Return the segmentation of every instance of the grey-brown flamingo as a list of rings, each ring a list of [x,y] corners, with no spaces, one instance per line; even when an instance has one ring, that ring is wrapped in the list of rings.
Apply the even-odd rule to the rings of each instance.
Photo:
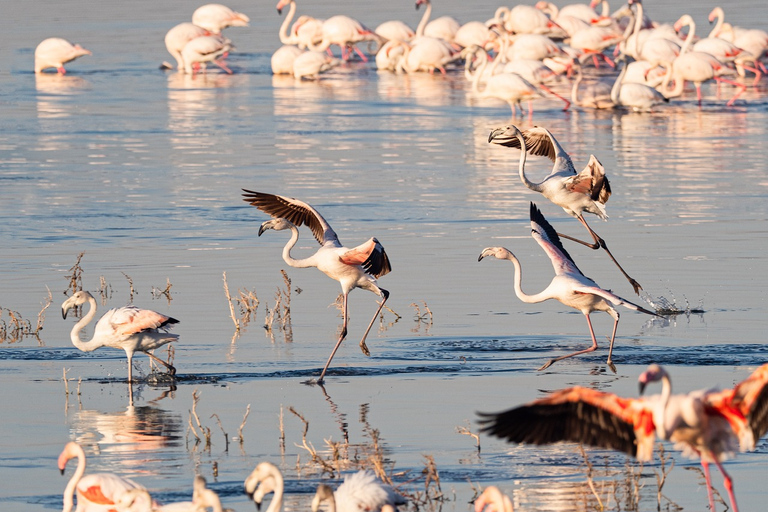
[[[365,340],[375,320],[389,296],[389,292],[378,286],[377,279],[391,271],[390,262],[383,247],[376,238],[371,238],[359,246],[351,249],[343,246],[332,228],[319,212],[310,205],[298,199],[243,189],[245,201],[275,218],[263,223],[259,230],[259,236],[268,229],[281,230],[291,229],[292,235],[282,252],[283,260],[292,267],[299,268],[314,267],[340,283],[343,295],[342,310],[343,322],[340,335],[317,382],[322,383],[327,370],[336,352],[347,335],[348,313],[348,295],[355,288],[365,289],[380,296],[382,301],[364,333],[359,345],[365,355],[370,355]],[[294,259],[290,252],[297,242],[299,237],[298,226],[307,225],[321,246],[315,254],[303,259]]]

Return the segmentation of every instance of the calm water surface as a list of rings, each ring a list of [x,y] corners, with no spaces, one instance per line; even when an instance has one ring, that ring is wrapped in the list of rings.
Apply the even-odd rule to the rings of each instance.
[[[533,199],[558,231],[583,236],[580,225],[518,182],[517,152],[487,143],[488,131],[510,121],[506,104],[473,98],[461,74],[404,76],[376,73],[369,64],[352,63],[314,84],[270,75],[269,62],[281,20],[271,2],[228,4],[252,17],[251,27],[227,31],[239,50],[229,58],[235,74],[188,77],[159,71],[165,31],[192,15],[196,2],[36,2],[34,19],[19,4],[7,13],[0,59],[0,216],[4,242],[0,251],[0,319],[10,325],[9,309],[34,322],[50,288],[53,299],[39,337],[0,344],[0,451],[0,500],[7,511],[59,509],[66,480],[56,470],[56,458],[67,440],[81,441],[89,456],[89,471],[112,471],[135,478],[163,501],[188,499],[195,472],[204,475],[230,509],[251,510],[241,490],[243,477],[262,459],[280,463],[286,475],[289,509],[305,509],[321,476],[301,445],[303,423],[287,409],[291,406],[309,422],[307,441],[327,457],[328,442],[349,441],[348,457],[365,459],[376,436],[395,479],[411,492],[423,490],[425,456],[433,456],[441,477],[444,510],[469,511],[474,487],[499,484],[521,510],[594,510],[598,505],[587,485],[585,462],[577,446],[515,447],[481,436],[482,451],[456,427],[476,428],[475,411],[499,411],[564,386],[584,385],[635,397],[637,375],[652,361],[668,366],[677,390],[733,385],[768,358],[765,346],[768,185],[764,155],[768,110],[765,80],[729,109],[723,105],[731,90],[706,86],[702,109],[691,91],[650,115],[560,109],[559,101],[537,101],[533,117],[517,124],[548,127],[580,166],[597,154],[611,178],[610,221],[588,220],[650,297],[705,310],[661,320],[623,310],[615,348],[616,376],[604,367],[611,318],[594,315],[601,350],[536,372],[545,360],[589,345],[584,317],[555,303],[524,305],[513,294],[511,264],[476,260],[484,246],[505,245],[521,258],[528,293],[544,289],[553,272],[529,234],[528,205]],[[266,215],[241,202],[241,187],[299,197],[317,207],[349,246],[375,235],[385,245],[395,270],[380,281],[392,294],[387,310],[369,339],[370,359],[355,346],[376,306],[371,293],[352,292],[349,339],[336,357],[324,390],[300,384],[320,371],[338,332],[337,285],[317,271],[290,269],[292,342],[278,330],[271,338],[261,326],[282,282],[284,233],[256,234]],[[180,318],[175,360],[179,373],[175,388],[149,382],[137,386],[130,406],[124,354],[106,349],[83,355],[68,340],[74,321],[58,316],[71,268],[82,251],[82,286],[94,292],[107,285],[103,308],[128,304],[133,281],[134,303]],[[658,459],[641,470],[612,452],[589,450],[598,487],[607,509],[627,509],[626,496],[634,480],[642,483],[640,509],[655,510]],[[768,446],[763,440],[756,451],[729,463],[742,510],[763,510]],[[323,18],[344,11],[371,26],[395,17],[417,25],[412,1],[396,5],[341,1],[332,5],[306,1],[298,9]],[[67,76],[32,74],[32,56],[37,42],[54,34],[78,42],[94,53],[69,65]],[[695,463],[672,452],[675,463],[662,494],[685,510],[704,510],[707,495]],[[584,273],[631,300],[641,301],[604,254],[567,246]],[[223,271],[231,292],[253,290],[262,302],[253,321],[236,337],[223,290]],[[705,32],[712,1],[690,5],[648,1],[645,9],[656,19],[673,23],[687,7]],[[491,18],[496,2],[436,2],[434,14],[451,14],[463,21]],[[757,1],[727,6],[728,22],[765,29]],[[197,445],[188,425],[195,390],[200,421],[211,430],[211,446]],[[548,172],[549,161],[532,157],[527,168],[536,181]],[[294,254],[310,254],[316,244],[305,230]],[[234,438],[250,403],[242,445]],[[135,372],[150,373],[146,358],[140,354]],[[151,292],[172,283],[170,299]],[[286,446],[279,444],[282,407]],[[64,368],[70,380],[68,397],[61,377]]]

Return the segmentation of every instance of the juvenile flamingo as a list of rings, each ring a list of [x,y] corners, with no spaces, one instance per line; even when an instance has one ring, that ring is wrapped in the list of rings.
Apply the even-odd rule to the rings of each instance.
[[[522,406],[494,414],[480,414],[483,431],[511,442],[542,445],[565,441],[577,442],[597,447],[618,450],[645,462],[652,459],[655,436],[673,442],[689,456],[701,459],[707,482],[710,509],[715,511],[708,465],[714,461],[723,475],[733,510],[738,512],[732,481],[720,463],[736,452],[754,450],[756,441],[768,431],[768,364],[763,365],[735,387],[724,391],[702,390],[672,395],[671,382],[665,370],[655,363],[639,376],[640,392],[651,382],[662,382],[662,394],[638,398],[623,398],[614,394],[581,387],[563,389]]]
[[[383,247],[376,238],[372,238],[359,246],[351,249],[343,246],[338,239],[337,235],[324,218],[310,205],[297,199],[243,189],[244,201],[275,218],[262,223],[258,233],[260,237],[267,229],[282,230],[291,229],[292,236],[284,248],[282,255],[284,260],[289,266],[297,268],[315,267],[331,278],[340,282],[343,296],[342,309],[343,323],[340,335],[317,382],[322,384],[326,372],[336,352],[347,335],[348,313],[348,295],[354,288],[361,288],[379,295],[382,299],[360,342],[360,347],[365,355],[371,355],[364,341],[389,296],[389,292],[378,286],[376,279],[392,271],[389,260]],[[289,253],[298,241],[299,233],[297,225],[307,225],[321,246],[314,255],[303,259],[294,259]]]
[[[134,489],[144,489],[142,486],[128,479],[109,473],[96,473],[85,476],[86,462],[85,454],[81,446],[74,442],[68,442],[58,458],[58,466],[63,476],[68,460],[77,457],[78,463],[75,472],[69,481],[63,494],[63,512],[71,512],[73,505],[73,496],[76,490],[77,496],[77,505],[76,512],[105,512],[109,510],[114,510],[114,506],[125,492]]]
[[[526,294],[521,288],[522,270],[520,262],[508,249],[501,247],[486,247],[479,256],[478,261],[490,256],[511,261],[515,268],[514,281],[514,292],[520,300],[527,303],[538,303],[550,299],[555,299],[565,305],[581,311],[586,317],[592,340],[592,347],[552,359],[538,369],[544,370],[557,361],[596,350],[597,344],[590,317],[591,312],[604,311],[614,319],[614,324],[610,342],[607,364],[615,373],[615,367],[612,362],[612,352],[620,315],[613,305],[620,305],[633,310],[656,316],[656,314],[624,299],[607,290],[601,288],[591,279],[583,275],[573,260],[563,247],[555,231],[532,202],[530,206],[531,235],[548,255],[555,271],[555,276],[548,287],[541,292],[533,295]]]
[[[373,512],[381,511],[387,505],[393,507],[406,503],[405,499],[394,491],[393,487],[383,482],[370,470],[361,470],[354,474],[345,476],[344,482],[335,491],[329,486],[325,484],[320,484],[312,501],[311,506],[312,512],[317,512],[323,502],[328,502],[328,512],[358,512],[362,511]]]
[[[73,44],[64,39],[55,37],[43,40],[36,48],[34,56],[34,61],[35,73],[40,73],[44,70],[50,68],[56,68],[59,74],[66,74],[64,64],[84,55],[91,55],[90,51],[81,47],[79,44]]]
[[[108,310],[97,323],[92,340],[84,342],[80,338],[80,333],[92,320],[96,314],[97,304],[93,296],[87,291],[79,291],[62,303],[62,317],[66,319],[68,311],[87,302],[90,306],[88,313],[79,320],[72,329],[70,337],[74,346],[84,352],[90,352],[102,347],[120,348],[125,351],[128,361],[128,383],[132,382],[132,359],[135,352],[144,352],[152,359],[166,367],[174,375],[176,371],[174,367],[154,355],[150,352],[170,342],[178,340],[178,335],[165,332],[172,324],[179,323],[176,319],[150,310],[142,309],[132,305]]]
[[[578,242],[593,249],[603,248],[633,287],[637,295],[642,287],[624,271],[607,247],[606,242],[590,228],[583,216],[583,212],[593,213],[602,219],[607,219],[605,205],[611,194],[610,186],[603,167],[592,154],[586,168],[577,174],[569,156],[549,131],[540,127],[534,127],[522,133],[514,124],[493,130],[489,137],[489,142],[509,147],[522,148],[519,164],[519,175],[526,187],[542,194],[553,203],[563,208],[565,212],[579,220],[589,232],[595,242],[591,244],[557,232],[560,237]],[[535,155],[548,157],[554,164],[550,173],[541,183],[532,183],[525,175],[524,168],[528,150]]]

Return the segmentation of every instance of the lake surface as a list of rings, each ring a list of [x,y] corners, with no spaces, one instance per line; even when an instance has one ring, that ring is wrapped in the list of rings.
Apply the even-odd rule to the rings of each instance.
[[[0,502],[5,510],[56,510],[73,467],[62,478],[55,461],[66,441],[77,440],[87,449],[90,472],[113,471],[142,483],[162,502],[189,499],[195,473],[204,475],[229,509],[252,510],[241,481],[260,460],[271,460],[285,471],[289,510],[305,510],[322,474],[301,441],[304,425],[291,407],[308,422],[307,441],[326,459],[334,442],[350,462],[377,456],[405,491],[425,497],[423,469],[431,456],[439,472],[442,498],[432,486],[422,509],[469,512],[475,488],[498,484],[520,510],[592,510],[599,506],[587,483],[587,466],[578,446],[518,447],[481,435],[481,452],[459,426],[477,432],[476,411],[500,411],[574,384],[636,397],[636,377],[653,361],[667,366],[677,391],[735,384],[768,359],[765,342],[768,188],[764,149],[768,141],[768,99],[765,79],[729,108],[723,105],[733,90],[705,84],[701,109],[693,91],[650,114],[562,109],[558,100],[536,101],[532,118],[515,121],[523,129],[537,124],[552,131],[580,169],[594,153],[605,166],[613,189],[606,222],[588,218],[630,275],[643,285],[645,299],[673,303],[685,313],[660,320],[623,309],[614,352],[616,375],[605,366],[612,319],[603,314],[592,315],[600,349],[536,372],[546,360],[590,345],[584,316],[555,302],[523,304],[514,296],[510,263],[476,259],[485,246],[503,245],[514,251],[524,266],[523,288],[531,294],[545,288],[552,276],[551,266],[530,235],[529,202],[534,200],[558,231],[583,237],[583,227],[518,181],[518,151],[486,143],[490,131],[511,121],[506,103],[476,99],[459,71],[443,76],[378,74],[370,64],[350,63],[313,84],[270,75],[269,61],[281,21],[272,3],[232,2],[228,5],[251,16],[251,27],[226,30],[238,49],[228,59],[235,73],[189,77],[160,71],[165,31],[190,17],[198,2],[34,2],[35,17],[18,3],[6,12],[0,68],[0,218],[4,242],[0,251],[0,320],[11,326],[10,310],[34,324],[50,290],[52,299],[38,337],[7,338],[0,346],[0,451]],[[338,285],[314,269],[291,269],[280,259],[287,233],[256,234],[267,215],[241,201],[241,187],[297,197],[317,207],[349,247],[376,236],[386,248],[394,270],[379,281],[392,295],[368,339],[369,358],[356,345],[376,307],[374,295],[358,289],[350,295],[350,329],[322,388],[301,384],[319,373],[339,332]],[[75,320],[58,315],[73,267],[82,251],[82,285],[108,308],[132,303],[179,318],[175,386],[149,379],[135,386],[131,406],[124,353],[109,348],[82,354],[68,340]],[[656,510],[658,457],[643,469],[616,452],[587,450],[597,490],[608,510],[628,509],[639,484],[639,510]],[[675,464],[663,487],[663,506],[704,511],[707,495],[697,465],[666,447]],[[742,511],[763,510],[768,446],[764,439],[755,451],[728,463]],[[371,26],[395,17],[417,25],[412,2],[370,5],[346,0],[332,4],[301,3],[298,11],[324,18],[343,11]],[[34,47],[54,34],[79,43],[94,53],[69,64],[67,76],[32,73]],[[566,246],[584,273],[625,298],[644,304],[604,253],[572,244]],[[688,5],[649,1],[643,5],[653,18],[672,23],[688,8],[705,34],[712,1]],[[252,320],[236,334],[223,288],[224,271],[231,294],[253,291],[261,302]],[[271,336],[262,326],[284,284],[281,268],[291,278],[291,338],[276,323]],[[435,5],[434,15],[451,14],[462,21],[490,19],[497,3],[445,1]],[[764,30],[764,5],[753,0],[726,7],[728,22]],[[200,396],[196,411],[212,442],[197,443],[189,425],[194,393]],[[536,182],[549,172],[550,161],[531,157],[526,169]],[[309,255],[317,245],[304,228],[293,255]],[[134,375],[150,374],[146,356],[136,356]],[[239,443],[237,434],[248,405],[251,409]],[[713,471],[714,486],[725,496],[720,475]]]

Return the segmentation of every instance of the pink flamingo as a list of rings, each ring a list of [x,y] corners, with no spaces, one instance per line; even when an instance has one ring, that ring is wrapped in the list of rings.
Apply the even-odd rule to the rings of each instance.
[[[144,489],[142,486],[130,480],[111,473],[97,473],[84,476],[86,465],[85,453],[80,445],[74,442],[69,442],[65,446],[58,459],[58,466],[63,476],[68,460],[77,457],[78,463],[75,472],[69,481],[63,494],[63,512],[71,512],[73,505],[73,494],[77,492],[77,505],[76,512],[107,512],[115,509],[115,505],[124,493],[132,489]]]
[[[592,347],[552,359],[538,369],[543,370],[558,361],[581,354],[591,352],[597,349],[597,343],[589,314],[596,311],[604,311],[614,319],[614,324],[610,342],[607,364],[615,373],[615,367],[612,362],[612,352],[620,314],[612,305],[620,305],[633,310],[656,316],[656,314],[624,299],[607,290],[601,288],[592,280],[582,274],[573,260],[563,247],[554,229],[545,219],[534,203],[530,203],[530,213],[532,236],[547,254],[555,270],[555,276],[548,287],[540,293],[529,295],[521,289],[522,269],[519,260],[508,249],[501,247],[486,247],[479,256],[478,261],[489,256],[511,261],[515,268],[514,281],[514,292],[520,300],[527,303],[537,303],[554,298],[565,305],[581,311],[586,317],[592,340]]]
[[[449,43],[453,42],[456,34],[461,26],[458,20],[450,16],[442,16],[433,20],[430,20],[432,9],[431,0],[417,0],[415,4],[417,11],[422,4],[427,4],[424,13],[417,27],[415,37],[417,38],[423,36],[441,39]]]
[[[600,162],[592,154],[586,167],[577,175],[570,157],[550,132],[544,128],[536,127],[522,132],[514,125],[494,129],[489,136],[489,142],[509,147],[520,148],[519,175],[526,187],[542,194],[553,203],[563,208],[565,212],[574,217],[588,230],[595,243],[591,244],[566,235],[556,233],[561,237],[578,242],[593,249],[603,248],[630,283],[637,294],[643,288],[624,271],[607,247],[606,242],[590,228],[583,216],[584,211],[594,214],[606,221],[605,205],[611,194],[610,185]],[[553,161],[553,167],[549,175],[540,183],[531,182],[525,175],[524,169],[527,151],[539,156],[546,156]]]
[[[185,22],[177,25],[169,30],[165,37],[165,42],[167,50],[177,60],[177,69],[183,73],[185,70],[184,61],[182,56],[182,52],[187,43],[191,40],[198,37],[210,35],[210,32],[206,29],[189,22]]]
[[[222,59],[226,58],[232,47],[229,40],[219,35],[211,35],[194,38],[187,43],[182,51],[182,58],[184,62],[184,68],[186,73],[193,75],[201,68],[205,71],[208,62],[212,62],[223,70],[228,74],[232,74],[232,70],[226,65]]]
[[[365,289],[378,295],[383,299],[368,326],[360,342],[360,347],[364,354],[371,355],[364,341],[390,293],[378,286],[376,279],[392,271],[389,260],[383,247],[374,237],[357,247],[350,249],[341,244],[335,232],[323,217],[310,205],[297,199],[243,189],[244,201],[275,218],[263,223],[259,230],[259,236],[268,229],[281,230],[290,230],[292,235],[282,252],[283,259],[290,266],[296,268],[305,268],[314,267],[340,283],[343,295],[342,310],[343,321],[341,333],[317,382],[322,383],[326,372],[336,352],[347,335],[348,313],[348,295],[355,288]],[[291,256],[290,251],[298,241],[299,233],[297,225],[307,225],[321,246],[315,254],[307,258],[297,260]]]
[[[70,336],[74,346],[84,352],[90,352],[102,347],[120,348],[125,351],[128,362],[128,383],[132,382],[132,359],[135,352],[144,352],[153,360],[169,369],[172,375],[176,372],[174,367],[154,355],[151,351],[171,342],[178,340],[178,335],[165,332],[172,324],[177,324],[178,320],[150,310],[140,309],[132,305],[108,310],[96,324],[93,337],[90,341],[81,341],[80,333],[94,318],[97,308],[96,300],[89,292],[80,290],[62,303],[62,315],[65,320],[69,310],[87,303],[91,306],[89,310],[73,327]]]
[[[194,478],[193,489],[193,501],[179,502],[157,506],[147,490],[137,488],[128,490],[121,495],[115,506],[116,512],[196,512],[207,511],[210,507],[215,512],[222,512],[223,508],[217,493],[207,488],[205,478],[199,475]]]
[[[66,74],[64,64],[84,55],[92,55],[91,51],[83,48],[78,44],[73,44],[64,39],[55,37],[43,40],[36,48],[34,56],[34,63],[35,73],[40,73],[44,70],[50,68],[56,68],[59,74]]]
[[[577,442],[597,447],[622,451],[642,461],[652,460],[655,437],[673,442],[687,455],[701,460],[707,482],[710,510],[715,510],[708,464],[714,462],[723,475],[733,510],[738,511],[731,477],[723,469],[721,462],[736,452],[754,450],[756,441],[768,431],[768,364],[763,365],[731,390],[703,390],[673,395],[669,376],[661,366],[653,364],[638,378],[641,393],[649,383],[662,381],[662,394],[638,398],[624,398],[614,394],[581,387],[563,389],[522,406],[494,414],[480,414],[485,432],[512,442],[542,445],[565,441]]]
[[[394,507],[406,503],[405,499],[396,493],[393,487],[383,482],[370,470],[362,470],[350,475],[346,475],[344,481],[335,491],[329,486],[325,484],[319,484],[311,504],[311,512],[317,512],[322,502],[327,502],[329,512],[379,512],[386,506]]]
[[[512,503],[510,498],[504,494],[495,486],[488,486],[476,499],[474,503],[474,508],[475,512],[514,512]]]
[[[341,56],[342,60],[349,60],[351,53],[348,49],[354,50],[364,62],[368,61],[367,57],[357,48],[356,43],[380,38],[374,33],[360,22],[345,15],[336,15],[324,21],[322,25],[322,39],[319,44],[312,43],[308,44],[308,48],[314,51],[327,51],[331,45],[338,45],[341,49]]]
[[[196,9],[193,14],[192,19],[192,23],[208,30],[213,34],[220,34],[223,29],[229,27],[247,27],[250,21],[247,15],[237,12],[226,6],[219,4],[206,4]]]

